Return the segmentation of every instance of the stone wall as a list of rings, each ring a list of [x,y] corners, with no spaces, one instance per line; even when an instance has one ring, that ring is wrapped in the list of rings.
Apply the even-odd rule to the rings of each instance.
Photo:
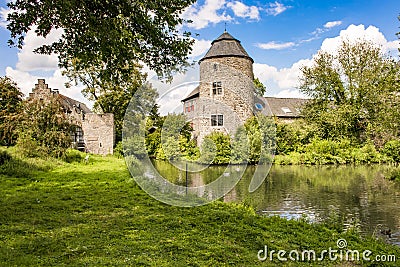
[[[108,154],[113,154],[113,148],[115,139],[114,118],[113,114],[96,114],[92,113],[90,114],[85,114],[84,118],[82,121],[82,129],[84,133],[84,138],[87,152],[95,154],[107,155]]]
[[[213,63],[217,63],[217,64],[226,66],[231,68],[242,74],[244,74],[248,76],[252,81],[254,80],[253,65],[252,61],[251,60],[247,58],[237,57],[228,57],[224,56],[226,57],[218,57],[210,59],[203,60],[200,64],[200,70],[202,67],[202,65],[207,65]],[[202,68],[206,68],[208,67],[204,67]],[[201,77],[200,80],[202,81]]]
[[[83,137],[85,144],[85,148],[87,152],[95,154],[103,154],[101,155],[113,154],[113,149],[115,138],[114,119],[113,114],[97,114],[91,113],[90,109],[87,108],[85,104],[60,94],[58,90],[49,88],[48,84],[45,83],[45,79],[38,79],[38,82],[29,94],[29,98],[33,98],[47,101],[53,97],[57,97],[62,105],[64,110],[68,116],[69,121],[83,130]],[[76,132],[71,133],[73,145],[76,145],[75,136],[81,135],[81,133]]]
[[[35,87],[31,90],[33,91],[29,94],[29,98],[43,99],[41,100],[43,100],[48,98],[53,95],[52,89],[47,86],[49,85],[45,83],[45,79],[38,79],[38,84],[35,84]]]
[[[201,81],[199,89],[200,97],[196,101],[195,113],[190,114],[190,118],[198,117],[198,120],[193,120],[194,124],[194,135],[198,137],[198,143],[201,144],[202,139],[211,132],[216,131],[222,132],[233,136],[238,126],[242,125],[245,121],[253,115],[254,99],[254,87],[252,71],[252,64],[249,59],[239,58],[214,58],[202,61],[200,65],[200,79]],[[211,126],[211,115],[224,115],[224,126]],[[222,88],[222,94],[213,94],[213,82],[221,82]],[[217,63],[222,60],[226,62],[235,62],[238,64],[234,67],[229,65]]]

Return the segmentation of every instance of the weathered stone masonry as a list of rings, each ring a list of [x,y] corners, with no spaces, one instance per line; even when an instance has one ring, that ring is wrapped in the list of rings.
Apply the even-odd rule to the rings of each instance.
[[[253,67],[254,61],[247,53],[239,41],[226,32],[213,41],[211,47],[204,57],[200,61],[200,85],[194,90],[182,101],[184,105],[184,113],[190,122],[194,130],[193,135],[200,145],[204,137],[214,131],[222,132],[233,136],[237,128],[255,113],[259,112],[262,110],[264,114],[274,116],[284,122],[290,122],[301,117],[300,112],[301,108],[307,101],[307,99],[263,97],[255,95]],[[219,118],[219,115],[223,120],[222,126],[214,120]]]
[[[200,144],[205,136],[215,131],[219,131],[227,134],[234,135],[237,128],[253,115],[254,97],[254,89],[253,60],[243,48],[238,40],[232,37],[229,33],[225,32],[218,38],[212,42],[212,46],[205,56],[200,61],[200,85],[187,98],[183,100],[185,114],[191,122],[194,130],[193,136],[197,139]],[[187,109],[188,105],[194,108]]]
[[[113,150],[115,139],[114,118],[113,114],[108,113],[106,114],[98,114],[92,113],[90,109],[85,104],[63,95],[59,94],[59,90],[49,88],[44,79],[38,79],[38,82],[35,87],[29,95],[29,98],[33,98],[40,99],[44,101],[50,97],[57,95],[60,99],[64,110],[70,119],[77,127],[77,131],[71,134],[72,142],[72,146],[78,149],[91,153],[104,155],[113,154]]]

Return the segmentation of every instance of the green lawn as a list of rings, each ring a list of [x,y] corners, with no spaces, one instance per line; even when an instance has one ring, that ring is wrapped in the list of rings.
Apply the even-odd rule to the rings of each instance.
[[[257,252],[267,244],[270,250],[301,250],[312,249],[319,251],[336,247],[336,241],[340,238],[345,238],[348,243],[348,248],[362,251],[368,249],[377,254],[390,254],[400,256],[400,248],[388,245],[370,238],[362,238],[353,233],[341,233],[325,225],[312,225],[302,221],[289,221],[275,217],[265,218],[258,216],[252,210],[241,205],[227,204],[219,201],[205,206],[193,208],[184,208],[168,206],[153,199],[141,190],[130,177],[123,158],[92,156],[88,165],[82,162],[67,163],[56,160],[22,159],[16,160],[14,155],[8,167],[4,165],[0,168],[0,266],[161,266],[275,266],[279,263],[275,255],[275,261],[260,262],[257,257]],[[326,260],[322,262],[283,262],[290,266],[330,265],[355,266],[357,263],[333,262]],[[369,265],[378,267],[378,263],[358,262],[361,266]],[[399,266],[394,263],[390,266]]]

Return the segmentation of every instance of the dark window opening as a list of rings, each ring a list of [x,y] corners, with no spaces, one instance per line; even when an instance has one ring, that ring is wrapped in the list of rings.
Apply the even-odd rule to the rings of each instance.
[[[211,115],[211,126],[223,126],[223,115]]]
[[[213,82],[213,86],[212,91],[213,89],[213,95],[221,95],[222,93],[222,83],[220,82]]]

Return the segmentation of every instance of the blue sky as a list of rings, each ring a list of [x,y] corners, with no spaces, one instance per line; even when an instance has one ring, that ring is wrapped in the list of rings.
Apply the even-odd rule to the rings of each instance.
[[[389,53],[394,56],[398,56],[399,41],[395,34],[400,31],[400,23],[397,18],[400,14],[400,5],[398,0],[385,0],[309,1],[279,0],[274,1],[234,0],[200,0],[184,12],[183,17],[193,20],[193,24],[185,25],[182,29],[192,32],[197,40],[191,60],[199,60],[208,49],[212,40],[218,37],[224,30],[226,22],[228,32],[241,41],[244,47],[255,62],[254,67],[255,74],[268,88],[266,95],[284,97],[296,97],[301,96],[296,87],[299,66],[310,64],[312,58],[321,48],[327,50],[334,50],[342,37],[350,39],[363,38],[369,39],[379,44]],[[46,41],[29,33],[22,51],[6,46],[9,35],[3,18],[0,29],[0,76],[7,75],[15,79],[25,94],[33,87],[37,78],[45,78],[50,87],[59,89],[65,94],[83,100],[80,94],[81,88],[64,89],[62,85],[65,81],[57,67],[56,57],[41,56],[33,55],[30,50]],[[156,82],[151,72],[152,84],[161,91],[185,82],[197,81],[198,77],[198,68],[196,67],[184,75],[178,75],[172,85],[166,85]],[[7,14],[6,1],[2,0],[0,6],[2,15]],[[56,39],[59,33],[53,33],[46,42]],[[174,98],[184,95],[187,90],[180,90]]]

